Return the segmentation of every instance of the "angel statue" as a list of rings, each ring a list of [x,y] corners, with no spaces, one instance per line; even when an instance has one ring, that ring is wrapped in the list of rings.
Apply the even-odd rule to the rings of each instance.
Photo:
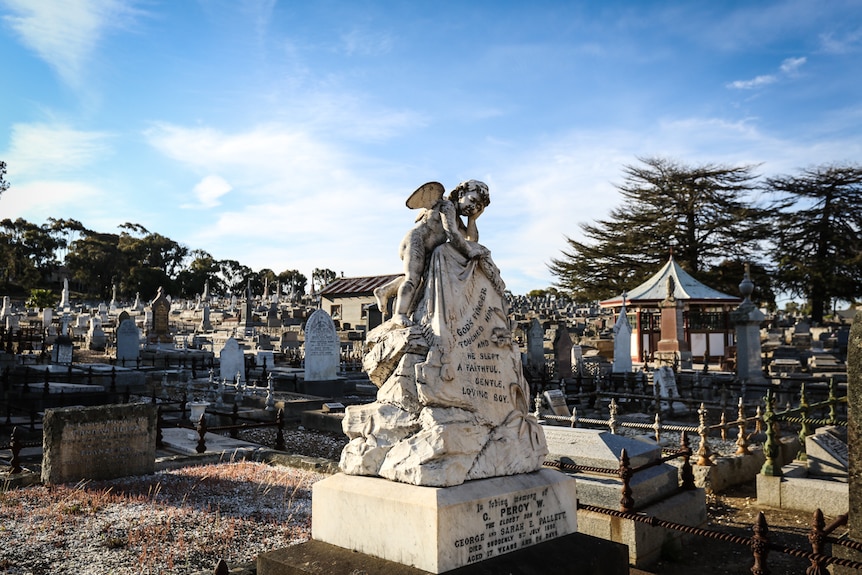
[[[447,199],[444,187],[439,182],[429,182],[419,187],[406,201],[407,208],[420,210],[413,228],[406,234],[400,245],[399,254],[403,262],[404,276],[376,289],[375,294],[379,308],[385,315],[389,298],[395,296],[392,320],[398,325],[407,327],[413,324],[410,315],[414,308],[430,254],[439,246],[448,242],[467,259],[472,260],[489,255],[489,250],[478,243],[478,230],[476,221],[490,203],[489,188],[485,183],[475,180],[469,180],[461,183],[452,190]],[[466,216],[466,224],[461,218]]]

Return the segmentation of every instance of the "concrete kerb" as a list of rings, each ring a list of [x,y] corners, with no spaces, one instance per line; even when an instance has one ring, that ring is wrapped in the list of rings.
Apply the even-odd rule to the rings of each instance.
[[[849,512],[849,482],[834,481],[806,477],[807,467],[803,462],[792,462],[782,468],[783,476],[773,476],[757,475],[756,482],[758,503],[772,507],[813,513],[819,508],[826,517],[835,517]]]
[[[764,454],[761,447],[750,448],[750,455],[736,455],[714,458],[712,466],[704,466],[692,465],[696,486],[702,488],[708,493],[716,493],[721,492],[733,486],[753,481],[759,474],[765,460]],[[793,461],[800,449],[800,443],[796,436],[781,438],[779,444],[778,465],[785,465]]]

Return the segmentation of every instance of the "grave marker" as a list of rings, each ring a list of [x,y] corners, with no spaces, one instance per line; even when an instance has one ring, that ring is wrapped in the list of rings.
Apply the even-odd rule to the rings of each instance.
[[[116,333],[116,359],[122,365],[123,362],[136,362],[139,357],[140,349],[140,333],[133,319],[127,317],[121,321]]]
[[[329,381],[337,379],[340,357],[340,341],[331,317],[323,310],[317,309],[308,320],[305,329],[305,381]]]
[[[47,409],[43,421],[43,454],[42,481],[47,484],[56,484],[91,479],[105,479],[154,473],[155,463],[157,406],[147,403],[71,408]]]

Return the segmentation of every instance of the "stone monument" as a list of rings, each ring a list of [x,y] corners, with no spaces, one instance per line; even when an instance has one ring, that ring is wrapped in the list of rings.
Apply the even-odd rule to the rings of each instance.
[[[117,362],[121,365],[125,365],[126,362],[136,362],[140,356],[140,333],[133,319],[126,317],[125,319],[121,319],[116,334],[116,356]]]
[[[631,354],[631,343],[632,327],[628,319],[625,302],[626,298],[626,294],[624,292],[622,306],[617,320],[613,328],[614,338],[614,351],[612,373],[624,373],[632,371],[633,365]]]
[[[490,202],[486,184],[473,180],[460,184],[445,198],[443,186],[435,182],[423,185],[406,201],[409,208],[422,210],[400,247],[406,273],[397,284],[375,294],[379,300],[397,291],[393,317],[368,333],[364,368],[379,390],[374,404],[347,406],[342,428],[351,440],[340,456],[341,473],[314,484],[312,539],[435,573],[439,573],[496,557],[577,532],[576,480],[556,471],[541,468],[548,449],[542,428],[530,412],[530,391],[522,373],[520,351],[512,341],[503,282],[487,248],[479,244],[476,220]]]
[[[89,407],[77,407],[46,409],[43,421],[43,462],[41,474],[43,483],[54,484],[90,479],[107,479],[126,476],[152,474],[155,469],[155,460],[157,421],[156,406],[144,403]]]
[[[737,346],[737,376],[740,381],[759,384],[767,383],[763,375],[762,352],[760,334],[760,327],[765,318],[765,316],[750,299],[755,285],[751,280],[749,264],[745,264],[744,280],[738,286],[744,299],[737,309],[731,312],[730,317],[735,326]]]
[[[313,312],[307,321],[305,328],[305,338],[304,347],[305,365],[304,378],[305,382],[314,381],[331,381],[337,379],[340,357],[340,341],[333,321],[326,311],[319,309]]]
[[[173,338],[170,334],[169,326],[170,304],[163,292],[163,288],[159,287],[156,297],[151,303],[152,317],[152,330],[149,339],[152,343],[166,343],[173,342]]]

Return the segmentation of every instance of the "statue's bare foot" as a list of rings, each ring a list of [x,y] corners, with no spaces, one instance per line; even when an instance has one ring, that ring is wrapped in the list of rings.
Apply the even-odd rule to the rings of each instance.
[[[408,327],[412,326],[414,322],[405,314],[395,314],[391,321],[397,325],[401,327]]]
[[[382,286],[377,288],[373,291],[379,311],[385,317],[387,310],[388,290],[385,290],[386,286]]]

